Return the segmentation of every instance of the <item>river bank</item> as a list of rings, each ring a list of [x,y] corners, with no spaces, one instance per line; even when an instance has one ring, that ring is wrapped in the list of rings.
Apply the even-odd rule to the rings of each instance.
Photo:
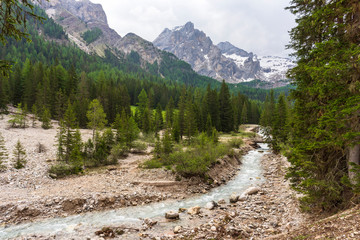
[[[26,239],[103,239],[114,235],[119,239],[240,239],[265,239],[277,234],[287,232],[299,226],[306,220],[306,216],[300,213],[297,207],[297,201],[293,192],[289,189],[288,182],[284,181],[284,177],[287,161],[282,157],[267,153],[263,154],[264,150],[254,151],[245,156],[244,163],[238,175],[225,186],[214,189],[215,191],[231,187],[226,190],[240,195],[244,190],[235,185],[238,177],[247,177],[241,180],[246,188],[250,186],[260,186],[259,190],[254,195],[249,195],[237,202],[229,203],[229,195],[223,200],[217,200],[218,205],[211,210],[203,206],[197,211],[188,209],[198,204],[190,199],[187,203],[180,205],[187,209],[180,209],[180,220],[172,221],[164,219],[164,211],[177,210],[178,202],[166,201],[152,205],[127,208],[128,212],[117,211],[100,213],[95,215],[83,215],[79,220],[78,217],[63,219],[56,219],[47,223],[39,223],[37,227],[31,224],[22,226],[11,231],[33,231],[32,228],[45,230],[47,226],[52,228],[49,234],[28,235]],[[201,194],[202,202],[213,198],[208,198],[207,194]],[[261,167],[253,173],[255,167],[261,163]],[[100,224],[104,226],[109,226],[109,228],[95,227]],[[247,159],[248,155],[254,155],[255,158]],[[256,158],[263,156],[260,161]],[[231,188],[232,183],[235,188]],[[65,231],[63,226],[67,226]],[[157,215],[162,212],[161,216]],[[17,239],[25,239],[21,237]]]
[[[237,150],[238,155],[222,158],[216,166],[210,170],[209,175],[212,182],[206,182],[198,178],[184,179],[176,179],[176,175],[172,171],[164,169],[143,169],[139,167],[143,162],[151,158],[150,150],[142,154],[130,154],[127,158],[119,160],[119,164],[90,170],[83,175],[70,177],[63,179],[55,180],[49,177],[47,170],[56,158],[56,147],[55,138],[57,131],[57,121],[52,122],[53,128],[48,130],[41,129],[39,121],[36,126],[23,129],[8,128],[9,115],[0,120],[0,128],[5,141],[5,145],[11,157],[11,150],[17,140],[21,141],[27,153],[27,163],[24,169],[17,170],[11,167],[11,158],[5,162],[8,170],[0,173],[0,226],[22,223],[42,219],[58,217],[65,217],[82,213],[115,209],[132,206],[140,206],[169,199],[178,200],[200,193],[204,193],[229,181],[236,173],[241,162],[238,156],[251,150],[250,140],[246,140],[246,144],[242,148]],[[91,130],[82,129],[81,133],[84,141],[91,137]],[[42,152],[37,151],[40,143],[45,151]]]

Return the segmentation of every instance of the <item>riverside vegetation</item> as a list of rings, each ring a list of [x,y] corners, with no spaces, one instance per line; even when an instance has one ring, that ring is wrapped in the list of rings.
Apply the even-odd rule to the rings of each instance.
[[[303,210],[331,212],[359,203],[360,175],[360,127],[359,123],[360,107],[359,63],[360,39],[358,28],[360,20],[358,1],[307,1],[293,0],[288,8],[297,18],[297,25],[290,33],[291,41],[288,47],[294,49],[298,66],[288,72],[296,87],[289,97],[276,91],[253,90],[229,85],[196,75],[185,65],[174,61],[170,54],[159,67],[149,65],[145,71],[138,64],[138,54],[134,53],[119,59],[108,50],[103,58],[88,55],[69,45],[65,31],[50,19],[43,25],[36,25],[34,19],[29,18],[28,29],[31,35],[25,35],[22,26],[14,32],[4,31],[1,35],[1,42],[6,44],[0,50],[7,60],[2,62],[2,69],[9,69],[9,61],[16,62],[11,73],[5,71],[9,76],[0,76],[0,112],[6,114],[9,103],[20,108],[9,123],[13,127],[26,127],[26,115],[28,111],[42,120],[44,128],[52,127],[49,119],[57,119],[60,123],[57,141],[59,164],[49,171],[58,177],[81,172],[85,168],[109,164],[130,151],[143,151],[145,142],[138,140],[139,132],[145,137],[153,134],[154,158],[145,163],[144,167],[165,167],[173,170],[184,176],[202,175],[206,178],[206,169],[216,161],[216,157],[227,152],[227,147],[217,142],[217,133],[237,131],[240,124],[249,123],[261,123],[273,150],[287,156],[291,164],[287,176],[295,189],[302,193],[301,201]],[[83,144],[78,127],[93,129],[92,138]],[[39,16],[45,16],[43,11],[29,6],[31,11]],[[23,40],[16,42],[10,37],[20,39],[25,36],[32,39],[32,44]],[[130,105],[137,105],[135,112],[131,111]],[[99,33],[95,33],[89,40],[95,40]]]

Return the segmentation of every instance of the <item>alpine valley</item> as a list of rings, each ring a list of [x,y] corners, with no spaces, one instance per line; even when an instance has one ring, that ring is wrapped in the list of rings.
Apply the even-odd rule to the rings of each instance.
[[[145,70],[163,77],[168,77],[162,70],[162,65],[166,61],[179,62],[180,59],[190,64],[193,70],[199,74],[220,81],[224,80],[229,83],[239,83],[255,81],[248,86],[260,88],[271,88],[285,86],[290,82],[286,77],[287,70],[295,65],[291,59],[271,56],[259,56],[236,47],[227,41],[214,45],[211,39],[203,32],[194,28],[194,24],[189,22],[184,25],[170,30],[166,28],[152,43],[132,33],[126,34],[123,38],[114,30],[109,27],[106,14],[100,4],[95,4],[87,0],[52,0],[48,1],[42,0],[39,4],[54,21],[63,27],[70,41],[74,43],[85,52],[98,55],[104,57],[107,50],[119,58],[131,58]]]

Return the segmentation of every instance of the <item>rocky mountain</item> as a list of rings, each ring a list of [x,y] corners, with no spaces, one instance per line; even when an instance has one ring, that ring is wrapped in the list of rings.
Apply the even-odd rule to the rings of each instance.
[[[242,49],[236,47],[228,42],[222,42],[215,46],[211,39],[203,32],[195,28],[193,23],[189,22],[182,26],[176,27],[171,30],[167,28],[154,40],[153,44],[163,50],[171,52],[181,59],[191,64],[194,70],[200,74],[205,75],[220,80],[224,79],[228,82],[235,83],[251,81],[255,79],[272,83],[277,86],[286,85],[287,83],[285,74],[288,68],[295,66],[290,59],[275,57],[257,57],[254,53],[249,53]]]
[[[56,22],[64,28],[70,40],[87,53],[95,53],[100,56],[105,56],[105,50],[107,49],[111,50],[119,56],[125,56],[134,51],[138,53],[140,57],[141,65],[144,66],[148,63],[152,64],[156,61],[161,62],[161,50],[153,46],[153,44],[132,33],[128,34],[122,38],[117,32],[109,27],[106,15],[101,5],[99,4],[95,4],[88,0],[52,0],[48,1],[42,0],[39,5],[45,10],[49,17],[53,18]],[[85,38],[85,34],[88,34],[90,40]]]

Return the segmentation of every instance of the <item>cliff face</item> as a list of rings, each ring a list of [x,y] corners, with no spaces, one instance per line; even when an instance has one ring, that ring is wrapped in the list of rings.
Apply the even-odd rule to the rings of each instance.
[[[181,59],[189,63],[197,73],[204,75],[220,80],[224,79],[228,82],[239,82],[248,75],[247,69],[238,67],[232,60],[225,57],[222,53],[219,47],[213,44],[212,40],[203,32],[194,28],[194,23],[188,22],[183,26],[174,28],[173,30],[165,29],[153,43],[156,46],[163,50],[171,52]],[[256,64],[251,61],[247,61],[247,66],[252,69],[256,68]]]
[[[287,69],[294,66],[290,59],[275,57],[259,57],[242,49],[236,47],[228,42],[222,42],[215,46],[211,39],[203,32],[194,28],[194,23],[188,22],[184,26],[176,27],[171,30],[166,28],[154,41],[153,44],[163,50],[171,52],[181,59],[191,64],[194,70],[200,74],[208,76],[220,80],[224,79],[228,82],[235,83],[250,81],[256,79],[273,83],[286,79],[285,73]]]
[[[147,62],[152,63],[156,61],[161,61],[160,55],[161,51],[155,47],[149,42],[134,34],[128,34],[123,38],[114,30],[110,28],[107,21],[107,17],[101,5],[92,3],[88,0],[50,0],[49,2],[42,0],[40,6],[45,9],[46,13],[62,26],[68,35],[70,40],[72,41],[82,49],[88,53],[94,53],[104,57],[106,49],[114,50],[115,49],[126,55],[129,54],[133,51],[138,52],[141,58],[141,63],[143,66]],[[100,29],[102,33],[95,41],[88,43],[83,39],[82,34],[88,31],[96,29],[96,28]]]

